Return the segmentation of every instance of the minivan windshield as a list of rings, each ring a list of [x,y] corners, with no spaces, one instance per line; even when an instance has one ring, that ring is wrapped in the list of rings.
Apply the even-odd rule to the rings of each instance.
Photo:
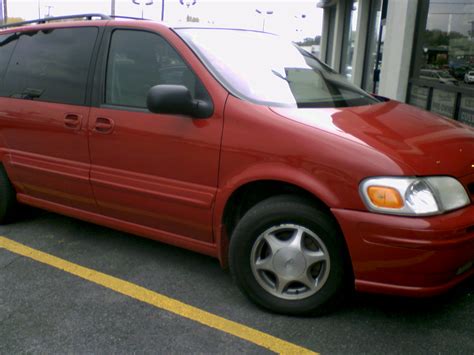
[[[349,82],[346,78],[332,70],[309,53],[293,44],[273,34],[252,31],[220,29],[192,28],[182,28],[175,30],[197,54],[217,79],[232,93],[238,97],[260,104],[276,106],[305,108],[322,107],[338,107],[357,106],[374,104],[380,101],[366,93]]]

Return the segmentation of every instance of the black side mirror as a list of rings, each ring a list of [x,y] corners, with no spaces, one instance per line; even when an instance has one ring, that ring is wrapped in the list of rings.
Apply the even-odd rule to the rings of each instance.
[[[212,103],[201,100],[194,100],[191,95],[189,90],[185,86],[179,85],[156,85],[149,90],[147,97],[147,107],[152,113],[173,114],[181,114],[188,115],[195,118],[207,118],[211,116],[213,112],[213,107]]]

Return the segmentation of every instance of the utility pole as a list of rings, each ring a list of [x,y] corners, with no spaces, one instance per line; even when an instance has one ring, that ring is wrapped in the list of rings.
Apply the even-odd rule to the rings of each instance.
[[[51,17],[51,8],[54,8],[54,6],[52,6],[48,5],[50,6],[45,6],[48,10],[47,15],[46,13],[45,18],[47,17]]]
[[[186,6],[187,10],[186,17],[186,22],[188,22],[188,21],[191,17],[189,12],[189,8],[192,6],[196,5],[197,1],[198,0],[179,0],[179,1],[181,5]]]
[[[3,9],[2,7],[3,13],[3,24],[7,24],[8,19],[7,8],[7,0],[3,0]]]
[[[116,4],[116,0],[111,0],[111,15],[112,17],[115,16],[115,10]]]
[[[269,10],[268,11],[264,11],[257,9],[255,9],[256,12],[263,17],[262,32],[265,32],[265,28],[266,16],[269,15],[273,14],[273,11]]]
[[[295,15],[294,17],[297,19],[305,20],[304,19],[306,18],[306,14],[302,14],[298,16]],[[296,31],[297,32],[303,32],[303,30],[301,27],[300,29],[298,24],[297,22]]]
[[[141,8],[141,14],[142,20],[144,17],[144,10],[145,6],[148,6],[153,4],[153,0],[150,0],[146,2],[143,1],[145,0],[132,0],[133,3],[140,6]]]

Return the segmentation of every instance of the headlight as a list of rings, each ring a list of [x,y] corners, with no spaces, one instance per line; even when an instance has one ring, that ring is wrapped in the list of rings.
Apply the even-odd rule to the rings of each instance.
[[[360,185],[360,193],[368,209],[372,211],[394,214],[407,215],[432,215],[439,214],[465,206],[469,204],[470,200],[464,188],[459,181],[451,177],[440,176],[438,177],[381,177],[369,178],[362,181]]]

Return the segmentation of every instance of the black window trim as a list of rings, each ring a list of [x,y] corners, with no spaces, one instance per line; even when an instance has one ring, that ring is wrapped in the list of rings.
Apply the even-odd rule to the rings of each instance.
[[[93,98],[94,78],[95,72],[98,64],[99,58],[99,52],[103,42],[106,27],[102,26],[98,26],[99,32],[97,37],[96,42],[93,48],[93,52],[90,63],[86,86],[86,92],[85,105],[91,107],[92,105]]]

